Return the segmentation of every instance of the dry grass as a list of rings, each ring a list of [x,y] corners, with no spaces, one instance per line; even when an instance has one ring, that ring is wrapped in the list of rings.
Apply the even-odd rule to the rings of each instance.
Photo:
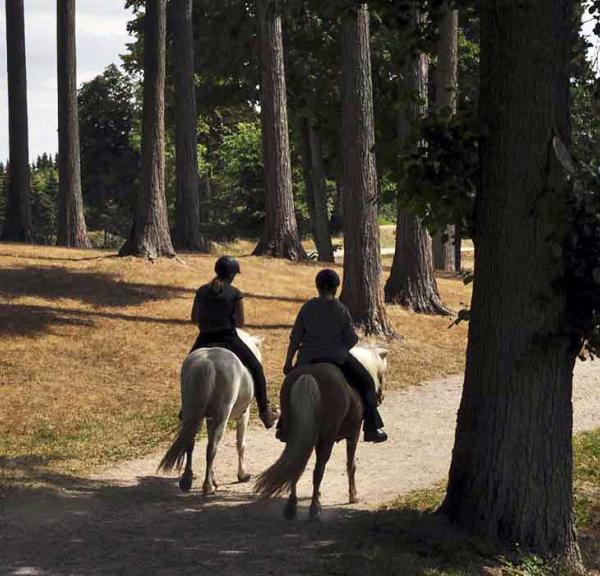
[[[0,413],[0,465],[7,476],[35,477],[49,470],[82,471],[99,463],[144,454],[166,439],[175,419],[179,400],[178,368],[195,337],[195,329],[188,320],[195,287],[210,278],[215,256],[183,255],[186,264],[165,260],[154,264],[131,258],[119,259],[109,252],[0,244]],[[279,387],[289,330],[300,305],[313,294],[313,279],[318,266],[242,256],[243,273],[237,284],[246,294],[246,313],[249,330],[265,337],[264,350],[267,374],[274,397]],[[387,387],[396,388],[460,371],[463,367],[466,327],[448,329],[450,319],[419,316],[391,306],[388,311],[393,324],[404,340],[391,342],[391,361]],[[440,278],[440,288],[448,305],[456,309],[470,298],[468,289],[458,279]],[[229,249],[240,254],[249,254],[250,244],[239,243]]]

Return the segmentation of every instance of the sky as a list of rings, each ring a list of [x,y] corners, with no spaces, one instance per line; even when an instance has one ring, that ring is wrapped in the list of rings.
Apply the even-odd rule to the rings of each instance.
[[[56,0],[25,0],[25,13],[29,123],[29,150],[31,159],[44,152],[54,153],[58,150],[57,121],[56,49]],[[77,52],[78,84],[90,80],[100,73],[111,63],[120,63],[119,55],[124,53],[126,44],[129,40],[126,29],[127,22],[131,19],[131,13],[124,8],[125,0],[77,0]],[[0,160],[8,159],[8,119],[5,26],[5,2],[10,0],[0,0]]]
[[[55,0],[25,0],[26,42],[28,85],[29,129],[29,147],[31,160],[44,152],[55,153],[58,147],[57,134],[56,40]],[[124,8],[125,0],[77,0],[77,25],[78,81],[79,85],[101,73],[109,63],[120,63],[119,55],[124,52],[126,44],[129,40],[125,26],[132,15]],[[5,33],[5,2],[11,0],[0,0],[0,160],[8,159],[8,122]],[[584,18],[584,30],[591,35],[593,24],[589,18]]]

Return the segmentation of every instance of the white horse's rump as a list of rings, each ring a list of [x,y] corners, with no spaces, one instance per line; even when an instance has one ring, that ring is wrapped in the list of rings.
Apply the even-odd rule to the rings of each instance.
[[[185,491],[191,488],[193,478],[192,467],[192,454],[196,435],[205,419],[207,420],[208,446],[207,451],[206,474],[203,489],[204,494],[212,494],[218,486],[214,480],[213,465],[217,450],[229,419],[237,420],[238,478],[241,482],[249,481],[250,475],[245,472],[244,463],[245,433],[249,419],[249,407],[254,397],[253,381],[249,372],[234,353],[226,349],[216,347],[195,350],[187,356],[183,363],[180,374],[182,405],[182,417],[179,433],[158,468],[167,471],[173,468],[181,469],[183,459],[187,455],[184,473],[180,480],[180,488]],[[238,329],[238,335],[252,351],[261,362],[260,340]]]

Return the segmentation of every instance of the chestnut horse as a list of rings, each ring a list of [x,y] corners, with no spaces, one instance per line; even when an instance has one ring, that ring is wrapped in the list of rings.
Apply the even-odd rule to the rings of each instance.
[[[349,500],[351,504],[358,501],[355,480],[355,457],[363,416],[363,406],[358,392],[350,386],[339,368],[332,364],[318,363],[295,368],[286,378],[281,389],[281,406],[287,441],[285,449],[277,461],[257,478],[255,489],[261,499],[269,499],[290,489],[290,495],[284,511],[285,519],[295,519],[297,512],[296,485],[304,471],[313,450],[316,449],[316,463],[313,475],[313,492],[309,515],[310,520],[318,520],[321,512],[320,497],[320,487],[326,466],[335,443],[346,439],[347,459],[347,469],[349,484]],[[383,375],[387,366],[387,350],[373,346],[359,345],[350,351],[362,363],[375,380],[379,399],[381,395]]]

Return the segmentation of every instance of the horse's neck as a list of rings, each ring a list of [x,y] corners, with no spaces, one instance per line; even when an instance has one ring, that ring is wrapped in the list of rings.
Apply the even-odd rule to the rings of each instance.
[[[236,327],[236,331],[241,340],[248,346],[254,355],[262,365],[262,356],[254,340],[248,333],[241,329],[237,328]]]
[[[377,368],[374,361],[371,357],[372,353],[369,348],[358,345],[351,349],[350,352],[354,358],[360,362],[363,367],[367,370],[374,380],[377,383]]]

